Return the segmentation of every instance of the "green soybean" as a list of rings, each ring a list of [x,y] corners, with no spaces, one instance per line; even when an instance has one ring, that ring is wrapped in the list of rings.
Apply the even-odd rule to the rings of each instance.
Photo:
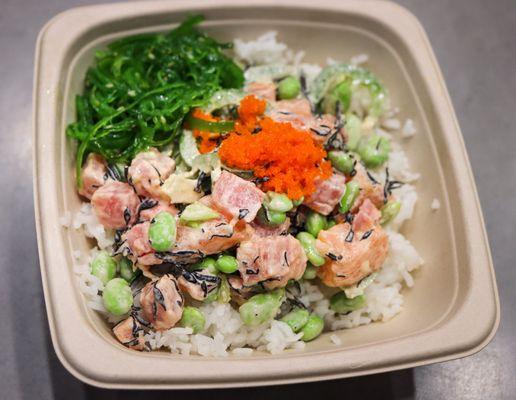
[[[390,149],[390,142],[387,138],[376,135],[373,135],[366,138],[363,138],[360,142],[357,151],[363,161],[367,167],[374,168],[379,167],[388,160]]]
[[[294,207],[298,207],[299,206],[303,203],[304,199],[304,196],[300,196],[302,197],[296,200],[292,200]]]
[[[239,311],[241,318],[245,325],[250,326],[258,326],[274,318],[279,310],[284,297],[284,289],[278,289],[271,292],[259,294],[252,297],[245,303],[240,306]]]
[[[205,303],[211,303],[217,300],[218,299],[219,287],[218,287],[214,289],[202,300]]]
[[[181,214],[180,219],[181,222],[188,223],[202,222],[213,219],[219,217],[220,214],[216,211],[205,205],[199,202],[196,202],[189,205],[185,208]]]
[[[278,85],[278,94],[280,99],[292,99],[298,96],[301,90],[301,85],[300,81],[296,78],[292,76],[288,76],[281,80]]]
[[[124,257],[122,257],[119,262],[119,271],[120,277],[127,281],[127,282],[131,283],[134,278],[135,274],[135,272],[133,269],[133,263],[128,258]]]
[[[328,221],[327,228],[325,229],[329,229],[336,225],[338,223],[334,220],[332,219]]]
[[[260,222],[265,225],[272,226],[276,226],[280,225],[285,222],[286,218],[286,214],[283,212],[278,212],[270,210],[263,206],[262,206],[259,211],[257,216]]]
[[[282,212],[284,213],[290,211],[294,206],[292,201],[284,194],[272,192],[268,192],[266,200],[264,203],[265,206],[269,211]]]
[[[396,200],[390,200],[382,207],[381,211],[381,215],[380,224],[384,225],[388,223],[397,216],[401,208],[401,202],[400,202]]]
[[[308,265],[305,270],[304,274],[303,274],[302,278],[306,280],[311,280],[316,278],[317,274],[317,268],[312,265]]]
[[[191,270],[208,270],[208,272],[214,275],[218,274],[218,270],[216,266],[216,261],[214,258],[210,257],[206,257],[200,262],[192,265]]]
[[[150,225],[148,234],[151,246],[153,249],[159,252],[168,251],[174,245],[176,237],[176,224],[174,216],[164,211],[162,211],[153,218]]]
[[[305,225],[307,231],[316,238],[321,230],[327,229],[327,225],[328,223],[326,217],[314,211],[310,211],[307,216],[307,219]]]
[[[301,244],[310,263],[316,266],[320,266],[324,264],[325,260],[323,256],[317,251],[315,244],[315,237],[307,232],[301,232],[297,234],[296,238]]]
[[[221,281],[220,285],[218,289],[217,300],[220,303],[229,303],[231,299],[231,296],[230,287],[226,277],[224,275],[220,275]]]
[[[356,181],[352,180],[346,184],[346,189],[344,194],[340,201],[339,212],[342,213],[346,213],[352,208],[353,204],[358,196],[360,191],[360,186]]]
[[[354,163],[355,161],[350,154],[342,151],[334,151],[336,150],[328,152],[328,157],[331,162],[333,167],[339,171],[349,175],[353,171],[354,167]]]
[[[228,255],[220,255],[216,261],[216,266],[217,270],[223,273],[230,274],[238,270],[238,262],[236,258],[232,256]]]
[[[305,326],[309,319],[310,313],[305,309],[300,308],[296,308],[281,318],[281,320],[289,325],[293,332],[297,333]]]
[[[195,307],[188,306],[183,309],[183,313],[180,322],[180,326],[184,327],[188,327],[192,328],[194,334],[196,334],[203,331],[205,326],[205,317],[203,313],[199,309]]]
[[[127,281],[121,278],[114,278],[107,283],[102,293],[103,303],[108,312],[114,315],[122,315],[128,313],[133,304],[133,298],[131,290]]]
[[[117,265],[115,260],[111,257],[107,251],[102,250],[93,259],[90,264],[90,268],[91,274],[95,276],[101,280],[104,285],[109,281],[115,277],[116,273]]]
[[[319,336],[323,330],[324,326],[324,320],[316,314],[311,314],[308,319],[307,323],[302,327],[301,331],[303,334],[301,340],[307,342],[312,340]]]
[[[353,311],[359,309],[365,305],[365,297],[362,295],[352,298],[348,298],[344,292],[339,292],[332,296],[330,300],[330,309],[338,313],[345,313]]]

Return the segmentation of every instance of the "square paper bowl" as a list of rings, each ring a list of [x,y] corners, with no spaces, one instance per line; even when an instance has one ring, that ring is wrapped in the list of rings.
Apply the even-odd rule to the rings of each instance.
[[[256,1],[221,0],[128,3],[77,8],[58,15],[43,28],[38,40],[35,73],[34,189],[41,271],[51,334],[56,354],[72,374],[91,385],[114,388],[198,388],[260,385],[319,380],[360,375],[416,366],[472,354],[487,344],[494,334],[499,320],[499,305],[488,244],[470,167],[454,112],[439,69],[425,33],[414,16],[395,4],[382,1]],[[389,87],[394,104],[400,106],[403,118],[411,116],[418,127],[418,134],[405,146],[413,167],[423,175],[417,187],[420,198],[413,218],[403,229],[425,260],[425,265],[416,275],[415,288],[405,291],[405,306],[402,313],[390,321],[338,332],[343,345],[332,345],[328,332],[306,346],[303,352],[286,352],[281,355],[256,354],[248,358],[212,358],[174,356],[164,352],[142,353],[128,350],[117,342],[102,319],[86,307],[73,274],[72,249],[87,250],[87,241],[80,233],[62,229],[58,221],[65,211],[77,211],[80,201],[74,189],[73,148],[65,137],[65,125],[74,119],[73,98],[80,91],[86,67],[92,62],[94,50],[115,38],[139,32],[169,30],[191,11],[203,13],[208,20],[203,26],[220,39],[230,40],[235,37],[250,38],[270,29],[277,30],[281,39],[295,49],[305,49],[308,61],[317,62],[329,56],[342,60],[363,52],[370,54],[370,67]],[[442,206],[438,212],[431,213],[430,204],[437,196]]]

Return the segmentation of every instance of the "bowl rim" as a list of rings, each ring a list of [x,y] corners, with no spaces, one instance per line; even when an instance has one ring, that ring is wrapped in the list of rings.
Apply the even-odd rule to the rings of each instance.
[[[458,123],[440,70],[426,34],[416,17],[406,9],[394,3],[380,0],[336,2],[322,1],[315,5],[309,0],[284,0],[280,6],[273,0],[249,0],[244,3],[237,0],[192,0],[175,2],[159,1],[146,1],[77,7],[58,14],[41,29],[37,40],[34,73],[33,114],[33,147],[34,197],[40,266],[46,307],[53,346],[60,361],[73,376],[90,385],[107,388],[136,388],[143,389],[170,388],[192,388],[237,387],[293,383],[331,379],[377,373],[412,367],[464,357],[480,351],[494,336],[500,322],[500,308],[495,278],[487,236],[472,172]],[[323,355],[298,353],[283,357],[269,357],[262,359],[179,359],[167,362],[173,367],[185,362],[196,364],[195,369],[202,373],[200,362],[211,363],[214,368],[223,368],[223,363],[229,361],[237,363],[241,367],[247,362],[263,366],[272,359],[294,361],[306,358],[318,359],[319,366],[324,359],[326,367],[314,373],[309,366],[300,364],[296,371],[277,376],[278,369],[267,367],[251,378],[245,368],[231,373],[220,372],[216,377],[205,373],[201,379],[189,379],[180,373],[173,381],[165,379],[130,381],[114,373],[95,369],[90,361],[84,360],[77,352],[81,347],[77,338],[71,339],[61,335],[47,268],[55,256],[43,238],[50,229],[43,213],[43,199],[49,199],[49,193],[43,184],[50,179],[51,172],[44,169],[42,153],[45,145],[40,145],[41,132],[52,123],[43,114],[53,111],[58,101],[58,94],[49,100],[45,95],[48,85],[43,84],[42,77],[55,77],[55,71],[45,58],[46,52],[53,51],[61,58],[63,49],[72,44],[75,36],[61,34],[72,31],[75,35],[101,22],[109,22],[115,13],[124,18],[141,15],[147,12],[168,11],[183,12],[191,10],[215,9],[225,7],[244,9],[251,7],[273,8],[277,7],[354,13],[365,16],[389,27],[414,51],[419,46],[416,59],[426,63],[426,69],[433,74],[432,79],[439,86],[429,90],[437,104],[441,124],[447,128],[447,147],[455,146],[456,151],[451,152],[452,170],[465,178],[460,196],[469,215],[467,230],[477,245],[468,249],[477,256],[476,263],[482,263],[491,281],[492,292],[484,295],[485,300],[491,302],[490,314],[476,319],[477,324],[467,339],[444,344],[446,326],[461,324],[471,327],[471,321],[457,315],[434,329],[419,336],[401,339],[405,346],[420,346],[424,343],[440,343],[441,354],[434,354],[427,348],[415,358],[400,354],[396,360],[343,366],[337,357],[344,351],[339,349]],[[461,306],[463,315],[468,311],[470,315],[477,302],[467,296]],[[119,357],[135,353],[125,349],[116,349]],[[366,356],[371,351],[361,348],[353,350]],[[408,43],[404,37],[408,31],[413,35]],[[376,346],[386,347],[394,344],[380,343]],[[396,24],[388,17],[396,15]]]

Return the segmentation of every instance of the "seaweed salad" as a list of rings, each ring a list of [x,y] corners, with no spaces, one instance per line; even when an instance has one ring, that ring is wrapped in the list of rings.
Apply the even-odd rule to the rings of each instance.
[[[181,25],[167,34],[145,34],[124,38],[108,45],[107,49],[95,52],[95,65],[87,71],[83,94],[76,97],[77,121],[68,126],[67,135],[78,140],[76,165],[77,169],[77,182],[80,187],[81,168],[87,153],[94,152],[103,156],[109,163],[128,162],[138,153],[148,148],[165,146],[175,140],[185,117],[191,109],[203,105],[216,90],[230,88],[240,88],[244,81],[243,71],[233,60],[224,54],[224,50],[231,48],[232,43],[220,43],[199,30],[197,26],[204,18],[199,15],[188,17]]]

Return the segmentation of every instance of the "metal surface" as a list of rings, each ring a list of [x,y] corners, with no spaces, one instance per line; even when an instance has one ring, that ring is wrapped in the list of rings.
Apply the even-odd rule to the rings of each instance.
[[[407,7],[420,19],[427,31],[444,74],[461,126],[475,175],[491,244],[502,303],[502,320],[498,334],[490,345],[477,355],[461,360],[410,370],[353,379],[291,386],[203,392],[183,392],[177,395],[187,399],[216,397],[235,398],[291,397],[308,398],[323,392],[329,398],[353,395],[368,398],[396,399],[400,398],[437,399],[510,399],[516,397],[516,383],[512,378],[516,365],[516,313],[512,307],[516,302],[516,271],[511,262],[514,254],[516,215],[513,197],[516,192],[516,177],[513,172],[516,168],[516,126],[514,115],[516,84],[513,74],[516,57],[516,3],[512,0],[485,1],[481,0],[412,0],[403,0],[398,2]],[[107,391],[89,387],[72,378],[58,362],[49,341],[42,294],[33,219],[31,172],[31,110],[33,53],[36,35],[43,24],[57,12],[76,5],[94,3],[89,1],[27,0],[0,0],[0,125],[0,183],[3,191],[0,197],[0,240],[0,314],[2,318],[0,329],[3,345],[0,361],[0,399],[87,399],[146,398],[150,393]],[[171,398],[170,392],[156,392],[151,398]]]

